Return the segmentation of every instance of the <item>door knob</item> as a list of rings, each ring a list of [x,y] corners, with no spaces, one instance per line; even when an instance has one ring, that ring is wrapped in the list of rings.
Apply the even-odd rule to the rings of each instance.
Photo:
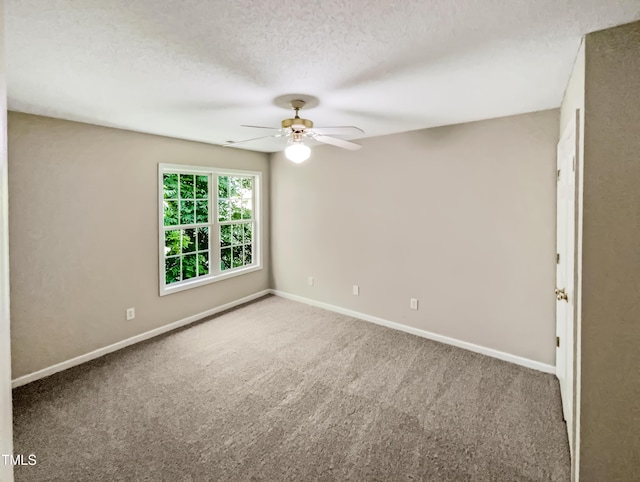
[[[565,288],[561,289],[556,288],[555,291],[556,297],[558,301],[563,301],[561,300],[568,301],[568,296],[564,289]]]

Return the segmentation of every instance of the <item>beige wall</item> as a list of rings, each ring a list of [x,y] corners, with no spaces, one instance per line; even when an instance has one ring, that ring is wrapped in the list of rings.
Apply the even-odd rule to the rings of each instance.
[[[578,52],[563,100],[560,113],[560,137],[573,117],[577,122],[576,151],[576,194],[577,198],[575,214],[575,254],[574,289],[574,353],[573,408],[573,426],[568,428],[569,433],[572,440],[573,453],[572,464],[572,475],[576,476],[579,459],[579,447],[580,441],[578,436],[580,421],[580,390],[581,328],[580,320],[581,315],[582,245],[582,212],[584,157],[584,125],[585,111],[584,107],[585,91],[585,46],[583,41]],[[576,120],[576,111],[578,111],[578,116]]]
[[[548,364],[554,364],[555,346],[555,155],[559,126],[559,110],[535,113],[361,140],[363,148],[355,153],[328,146],[314,147],[311,159],[299,166],[287,161],[281,152],[272,156],[272,223],[273,285],[277,289]],[[409,310],[409,297],[420,298],[420,311]],[[360,297],[352,296],[352,284],[360,285]],[[309,275],[316,279],[313,288],[306,285]]]
[[[7,187],[6,100],[6,80],[4,50],[4,1],[0,0],[0,454],[12,454],[12,412],[11,389],[10,338],[9,309],[9,290],[8,219]],[[13,480],[12,467],[6,465],[0,459],[0,481],[7,482]]]
[[[158,234],[157,165],[163,162],[255,170],[263,172],[263,213],[268,221],[268,155],[72,122],[10,112],[9,117],[9,180],[13,367],[15,378],[254,293],[269,288],[269,235],[267,222],[263,227],[264,270],[162,297],[158,296]],[[136,320],[125,322],[125,310],[129,307],[136,307]]]
[[[586,52],[584,188],[582,342],[580,481],[625,481],[640,480],[640,116],[640,21],[632,24],[586,35]]]

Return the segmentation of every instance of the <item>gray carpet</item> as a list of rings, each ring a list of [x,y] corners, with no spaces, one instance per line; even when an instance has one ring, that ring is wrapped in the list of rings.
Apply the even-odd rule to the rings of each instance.
[[[291,301],[269,296],[201,323],[121,351],[14,390],[15,453],[36,453],[38,465],[17,468],[16,481],[350,481],[569,481],[569,458],[557,381],[553,376]]]

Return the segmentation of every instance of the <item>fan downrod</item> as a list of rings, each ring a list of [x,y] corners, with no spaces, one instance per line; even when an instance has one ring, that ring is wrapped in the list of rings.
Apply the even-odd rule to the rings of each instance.
[[[299,117],[299,110],[303,108],[306,102],[302,100],[291,100],[291,107],[295,112],[294,118],[290,118],[282,120],[281,125],[283,129],[289,128],[295,133],[302,133],[306,129],[313,128],[313,122],[308,119],[304,119]]]

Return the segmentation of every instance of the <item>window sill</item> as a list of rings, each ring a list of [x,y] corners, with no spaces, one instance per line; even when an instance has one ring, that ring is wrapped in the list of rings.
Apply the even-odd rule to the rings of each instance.
[[[192,281],[182,282],[178,284],[169,286],[163,285],[161,286],[159,295],[162,296],[169,295],[178,292],[201,286],[235,277],[257,271],[262,270],[262,265],[257,265],[255,266],[250,266],[229,271],[220,274],[207,276],[207,277],[197,279]]]

